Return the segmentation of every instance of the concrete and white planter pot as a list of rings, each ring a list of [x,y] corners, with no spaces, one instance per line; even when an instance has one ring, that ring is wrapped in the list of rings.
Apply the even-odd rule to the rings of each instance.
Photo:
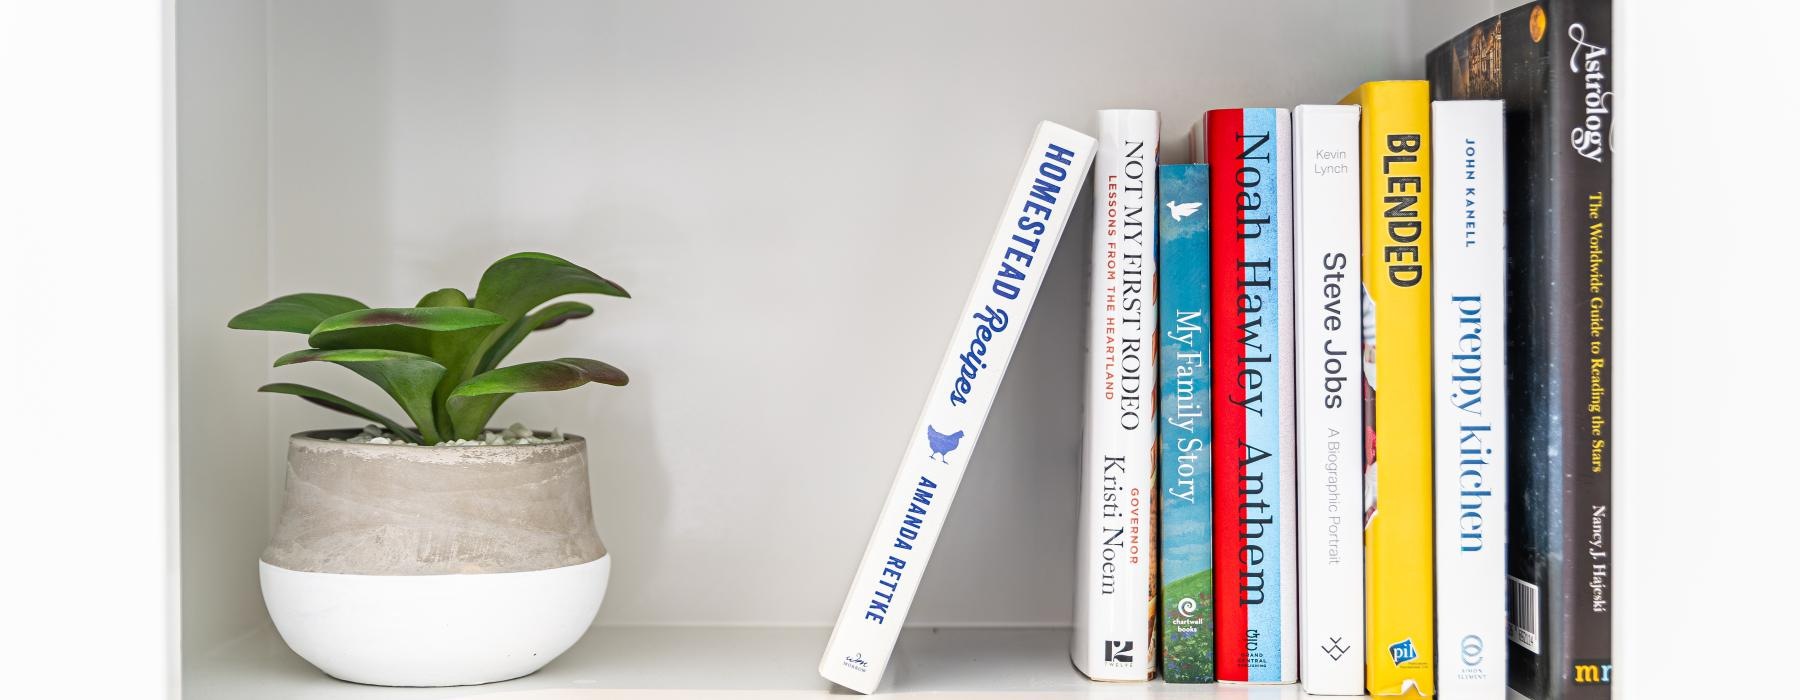
[[[611,563],[593,523],[584,439],[576,436],[544,444],[430,447],[349,443],[329,440],[356,435],[354,430],[301,432],[290,439],[285,502],[273,538],[260,560],[263,597],[280,635],[295,652],[331,676],[352,682],[393,686],[449,686],[493,682],[531,674],[568,649],[586,632],[604,599]]]

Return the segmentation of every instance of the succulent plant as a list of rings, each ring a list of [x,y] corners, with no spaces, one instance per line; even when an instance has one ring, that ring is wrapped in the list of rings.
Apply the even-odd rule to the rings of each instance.
[[[331,393],[300,384],[272,382],[258,391],[294,395],[321,406],[375,422],[412,442],[426,444],[479,437],[500,405],[516,393],[565,390],[593,382],[623,387],[629,380],[624,372],[606,363],[580,357],[499,365],[529,335],[594,313],[589,305],[571,301],[548,302],[569,294],[596,294],[629,298],[625,289],[576,264],[549,254],[526,252],[503,257],[485,271],[472,299],[454,287],[430,292],[411,308],[373,308],[348,297],[313,293],[285,295],[234,316],[228,323],[229,328],[306,334],[309,347],[283,355],[273,363],[277,367],[306,362],[329,362],[345,367],[371,381],[392,397],[416,429]]]

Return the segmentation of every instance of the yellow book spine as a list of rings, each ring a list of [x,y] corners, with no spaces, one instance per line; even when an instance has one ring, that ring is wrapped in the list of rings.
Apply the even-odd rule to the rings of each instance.
[[[1365,654],[1370,694],[1434,696],[1432,498],[1430,125],[1428,84],[1424,81],[1383,81],[1363,84],[1341,102],[1362,105],[1362,229],[1363,233],[1365,408],[1367,425],[1365,462],[1366,624]]]

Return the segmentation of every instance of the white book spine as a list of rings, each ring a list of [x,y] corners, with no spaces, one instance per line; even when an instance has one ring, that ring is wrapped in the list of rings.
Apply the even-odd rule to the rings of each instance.
[[[1294,111],[1296,248],[1299,306],[1296,341],[1298,349],[1298,425],[1301,679],[1305,692],[1320,695],[1363,695],[1365,684],[1363,644],[1363,467],[1364,445],[1363,364],[1361,359],[1360,108],[1353,105],[1302,105]]]
[[[1505,566],[1506,517],[1505,282],[1505,166],[1501,101],[1442,101],[1432,103],[1434,248],[1433,257],[1434,474],[1437,649],[1440,654],[1437,691],[1444,700],[1505,698],[1507,668]]]
[[[952,503],[1033,304],[1093,160],[1096,142],[1091,137],[1050,122],[1040,122],[933,383],[863,556],[855,570],[845,602],[818,668],[824,678],[858,692],[871,693],[879,685]]]
[[[1092,230],[1084,388],[1085,420],[1077,560],[1078,569],[1071,657],[1077,669],[1096,680],[1143,681],[1152,677],[1158,660],[1155,650],[1155,506],[1157,499],[1154,458],[1158,429],[1155,407],[1159,383],[1155,360],[1157,313],[1155,295],[1156,180],[1160,125],[1158,113],[1146,110],[1106,110],[1099,112],[1099,140],[1094,173],[1094,225]]]

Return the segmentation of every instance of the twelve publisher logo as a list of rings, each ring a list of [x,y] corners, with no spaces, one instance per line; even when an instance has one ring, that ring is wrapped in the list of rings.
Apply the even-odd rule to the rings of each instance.
[[[1134,642],[1127,640],[1123,641],[1107,640],[1103,642],[1104,660],[1109,663],[1123,663],[1128,664],[1133,662]]]
[[[1412,639],[1408,638],[1389,645],[1389,651],[1393,664],[1397,666],[1417,658],[1418,653]]]

